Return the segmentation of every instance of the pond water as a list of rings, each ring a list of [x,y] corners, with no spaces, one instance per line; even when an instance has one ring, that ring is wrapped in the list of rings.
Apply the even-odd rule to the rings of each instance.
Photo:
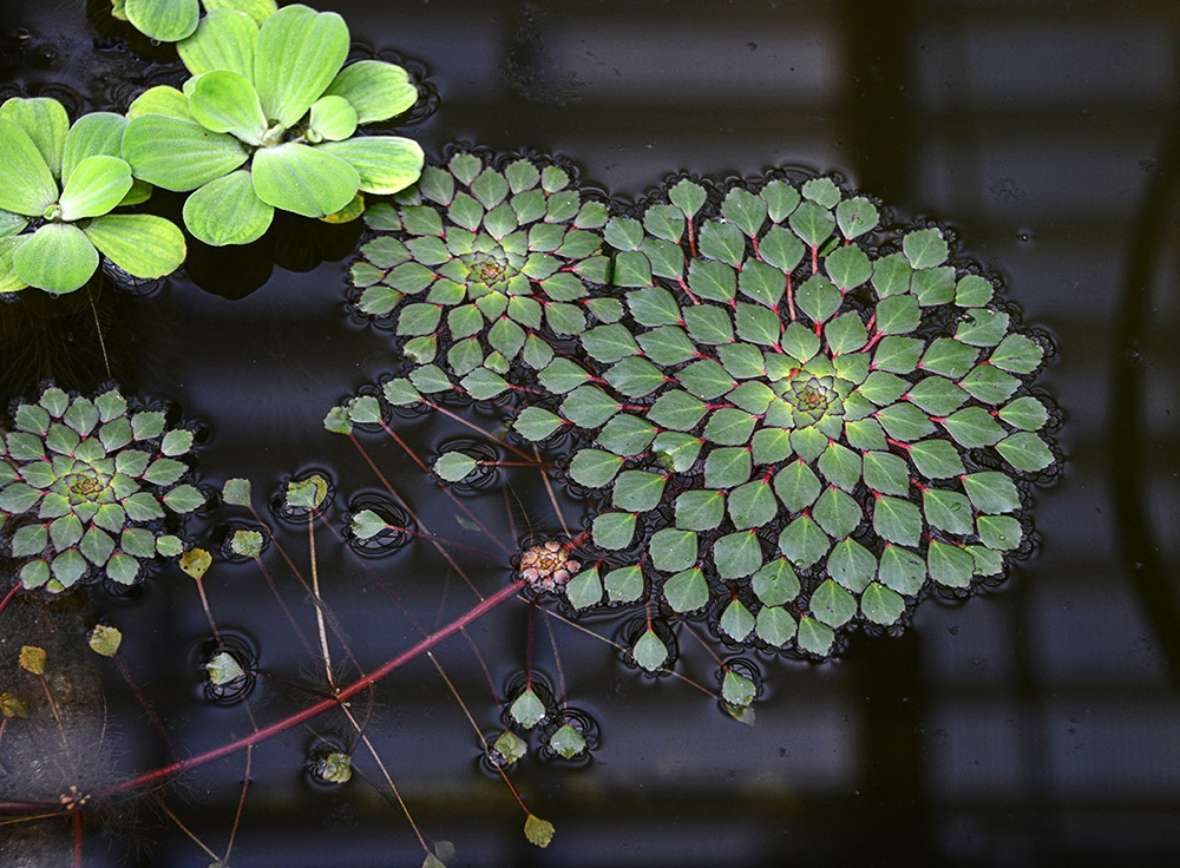
[[[521,810],[481,760],[478,740],[428,658],[415,659],[354,706],[426,837],[455,843],[451,866],[948,864],[953,866],[1169,863],[1180,859],[1180,576],[1175,525],[1180,516],[1177,249],[1180,124],[1176,15],[1171,3],[1093,4],[1068,13],[1050,4],[990,2],[793,4],[786,2],[569,3],[321,1],[347,18],[355,40],[422,73],[432,95],[409,130],[434,157],[452,141],[561,154],[582,167],[584,183],[636,198],[679,169],[720,178],[785,165],[838,172],[906,217],[932,216],[956,229],[969,255],[1001,274],[1026,323],[1048,330],[1059,350],[1038,380],[1064,411],[1062,477],[1036,494],[1037,550],[999,587],[965,601],[928,600],[900,638],[855,636],[843,658],[822,665],[761,658],[765,682],[755,727],[740,726],[689,684],[642,676],[606,644],[547,619],[534,625],[535,666],[597,725],[601,741],[588,764],[526,759],[511,775],[531,809],[558,827],[553,845],[537,851],[520,834]],[[246,252],[195,251],[187,273],[139,295],[99,287],[55,302],[31,290],[0,308],[0,400],[30,395],[44,379],[88,392],[112,377],[127,391],[169,401],[202,427],[199,467],[206,482],[249,476],[260,505],[292,477],[319,470],[334,482],[334,505],[315,534],[322,590],[360,666],[371,668],[469,608],[475,597],[422,540],[386,557],[364,559],[336,540],[357,497],[385,497],[381,483],[348,440],[322,431],[325,410],[394,367],[389,335],[348,316],[348,265],[361,229],[284,222]],[[198,667],[210,631],[191,580],[169,567],[124,600],[97,591],[49,616],[19,598],[0,620],[1,690],[21,644],[35,640],[61,661],[76,771],[55,768],[54,729],[22,741],[13,726],[0,743],[0,801],[49,796],[75,777],[94,789],[251,732],[245,704],[208,702]],[[315,784],[304,767],[319,738],[349,740],[348,721],[329,714],[268,740],[252,753],[251,784],[230,861],[234,866],[419,865],[423,854],[370,757],[357,751],[358,777],[341,789]],[[0,14],[1,92],[57,95],[73,110],[121,109],[139,89],[177,74],[168,53],[107,22],[101,0],[77,4],[9,4]],[[317,667],[253,563],[217,563],[204,582],[218,625],[258,660],[248,708],[260,727],[316,700]],[[374,461],[432,532],[460,541],[453,555],[485,595],[505,583],[507,559],[388,436],[361,436]],[[151,797],[132,801],[85,832],[84,866],[205,866],[211,861]],[[240,753],[193,771],[157,794],[192,833],[221,855],[238,806],[246,757]],[[463,493],[464,504],[510,551],[523,534],[556,530],[554,511],[536,474],[501,470],[515,499],[495,487]],[[522,672],[530,643],[527,607],[508,603],[469,628],[499,694]],[[495,734],[503,711],[468,643],[455,636],[436,652],[483,732]],[[4,865],[67,864],[69,824],[58,820],[34,828],[0,827]],[[405,415],[395,429],[420,456],[465,431],[443,418]],[[75,652],[98,616],[124,631],[120,670]],[[269,551],[271,576],[313,643],[316,623],[293,574]],[[716,667],[702,647],[682,636],[680,669],[713,687]],[[306,524],[271,519],[301,571],[309,568]],[[626,620],[602,616],[588,625],[613,638]],[[201,528],[222,535],[230,512],[213,511]],[[559,490],[562,512],[576,521],[586,507]]]

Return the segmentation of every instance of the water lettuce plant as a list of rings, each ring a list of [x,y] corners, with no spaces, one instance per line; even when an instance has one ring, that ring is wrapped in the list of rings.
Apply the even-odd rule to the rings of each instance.
[[[394,194],[418,180],[424,153],[414,141],[398,136],[356,136],[359,126],[391,118],[412,107],[418,95],[404,68],[382,61],[364,60],[345,66],[350,44],[349,28],[340,16],[296,4],[265,17],[260,26],[249,13],[220,7],[202,18],[193,34],[177,45],[180,56],[191,75],[181,90],[165,86],[152,87],[132,103],[122,151],[136,178],[170,191],[191,193],[184,204],[184,222],[195,237],[212,246],[248,244],[262,236],[271,224],[276,208],[311,218],[329,218],[346,209],[357,212],[357,193]]]
[[[0,438],[0,533],[10,557],[17,562],[18,578],[25,589],[43,588],[52,593],[63,592],[89,576],[104,577],[121,584],[132,585],[158,555],[172,557],[181,554],[182,540],[164,528],[167,515],[184,516],[204,504],[204,495],[188,481],[191,467],[183,460],[193,446],[193,432],[183,428],[168,428],[164,411],[135,408],[114,388],[91,399],[50,386],[44,389],[36,402],[17,405],[9,432]]]
[[[163,42],[178,42],[191,36],[197,29],[202,6],[207,13],[225,9],[235,10],[250,14],[259,24],[277,10],[276,0],[112,0],[112,17],[130,22],[140,32],[153,39]]]
[[[133,180],[131,168],[121,155],[121,142],[128,121],[120,115],[104,112],[89,114],[70,124],[65,108],[52,98],[11,98],[0,107],[0,293],[15,292],[30,286],[55,294],[71,293],[82,287],[97,271],[102,256],[136,278],[155,279],[171,273],[183,262],[187,251],[183,234],[172,222],[154,215],[113,213],[118,207],[144,202],[151,190]]]

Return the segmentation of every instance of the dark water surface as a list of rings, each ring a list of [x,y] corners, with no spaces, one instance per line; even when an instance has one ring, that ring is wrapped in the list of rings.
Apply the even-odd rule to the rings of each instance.
[[[762,660],[767,685],[755,728],[740,727],[691,686],[641,677],[604,644],[554,624],[568,699],[599,723],[602,745],[585,767],[526,759],[512,776],[533,810],[558,826],[548,851],[533,850],[520,835],[521,813],[499,781],[480,767],[478,742],[429,661],[422,657],[381,685],[368,731],[428,838],[456,843],[452,866],[980,865],[1132,865],[1180,863],[1180,438],[1178,432],[1180,161],[1180,20],[1174,3],[910,2],[504,2],[320,0],[345,15],[358,42],[418,64],[442,102],[410,130],[434,154],[456,139],[507,149],[534,147],[575,159],[588,181],[621,195],[638,196],[674,171],[753,174],[783,163],[840,173],[905,216],[933,216],[954,226],[970,255],[1003,275],[1028,324],[1048,329],[1060,351],[1039,378],[1065,412],[1063,477],[1036,496],[1039,549],[1002,587],[962,603],[929,600],[900,639],[855,637],[845,657],[821,666]],[[325,409],[394,366],[387,335],[348,319],[344,289],[356,229],[290,222],[245,255],[196,252],[188,273],[141,297],[102,287],[95,300],[114,376],[128,390],[172,401],[208,433],[198,457],[205,482],[250,476],[259,502],[292,475],[321,468],[336,482],[332,523],[342,529],[353,497],[382,490],[349,441],[321,431]],[[213,706],[201,696],[197,663],[208,629],[190,580],[168,569],[128,601],[96,593],[80,624],[100,613],[126,635],[120,660],[163,719],[173,753],[113,667],[105,667],[106,732],[98,699],[80,779],[96,787],[250,732],[244,705]],[[238,868],[419,865],[422,853],[363,748],[356,754],[360,777],[341,790],[312,785],[301,764],[318,736],[348,737],[347,722],[329,715],[260,746],[231,863]],[[130,54],[101,3],[3,1],[0,53],[4,93],[57,94],[74,110],[123,108],[141,87],[174,74],[165,48]],[[316,535],[324,591],[360,663],[371,668],[471,605],[472,594],[422,541],[384,559],[360,559],[322,527]],[[0,400],[30,394],[44,377],[87,390],[108,379],[85,294],[54,302],[30,291],[0,310]],[[249,705],[260,726],[312,702],[318,672],[253,565],[216,564],[205,581],[219,623],[258,651],[260,671]],[[206,866],[211,860],[158,811],[143,803],[86,834],[85,866]],[[456,521],[456,509],[383,434],[361,437],[377,462],[433,530],[483,547],[455,554],[485,594],[504,582],[506,558]],[[220,855],[233,822],[246,758],[241,753],[190,773],[165,794],[170,810]],[[509,604],[471,628],[499,691],[524,668],[526,607]],[[486,732],[496,731],[500,712],[471,649],[455,637],[438,654]],[[18,602],[0,624],[3,690],[15,647],[38,636],[31,605]],[[535,474],[510,477],[534,530],[554,530],[554,516]],[[439,419],[403,418],[397,429],[425,456],[459,430]],[[466,502],[499,539],[516,547],[500,491],[474,492]],[[37,840],[0,826],[0,863],[49,866]],[[29,781],[10,740],[0,743],[0,800],[29,795]],[[310,637],[315,620],[284,563],[269,551],[266,562]],[[711,684],[715,667],[695,642],[681,638],[682,670]],[[556,682],[558,671],[544,625],[537,625],[537,666]],[[306,568],[306,530],[290,522],[281,539]],[[213,511],[204,524],[223,531],[228,513]],[[622,625],[609,618],[591,625],[608,637]],[[67,840],[66,824],[41,831]]]

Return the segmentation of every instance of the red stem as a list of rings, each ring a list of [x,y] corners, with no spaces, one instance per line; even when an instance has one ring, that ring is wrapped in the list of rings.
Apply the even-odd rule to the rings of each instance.
[[[213,761],[263,741],[301,724],[347,701],[403,665],[424,653],[500,604],[511,598],[528,583],[518,580],[485,599],[457,619],[425,637],[413,646],[357,680],[334,695],[241,738],[205,752],[123,781],[102,792],[100,796],[108,796],[140,788]]]
[[[83,819],[81,809],[75,809],[72,820],[73,840],[73,864],[74,868],[81,868],[82,864],[83,848]]]
[[[0,614],[4,611],[20,590],[21,585],[17,581],[0,602]]]

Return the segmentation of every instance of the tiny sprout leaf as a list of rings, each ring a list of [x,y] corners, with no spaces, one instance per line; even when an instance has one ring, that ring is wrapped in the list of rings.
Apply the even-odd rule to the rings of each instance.
[[[434,464],[434,471],[444,480],[450,482],[460,482],[474,471],[477,465],[476,460],[462,452],[450,451],[441,455]]]
[[[226,651],[219,651],[205,665],[206,670],[210,683],[216,686],[224,686],[244,677],[246,673],[233,655]]]
[[[540,848],[547,848],[555,835],[555,828],[553,824],[530,813],[527,817],[524,828],[525,837],[532,844]]]
[[[544,704],[531,687],[526,687],[512,703],[509,709],[510,716],[516,723],[526,729],[532,728],[545,719],[547,712]]]
[[[632,657],[639,666],[648,672],[657,672],[668,659],[668,651],[665,644],[654,631],[649,627],[636,642],[632,649]]]

